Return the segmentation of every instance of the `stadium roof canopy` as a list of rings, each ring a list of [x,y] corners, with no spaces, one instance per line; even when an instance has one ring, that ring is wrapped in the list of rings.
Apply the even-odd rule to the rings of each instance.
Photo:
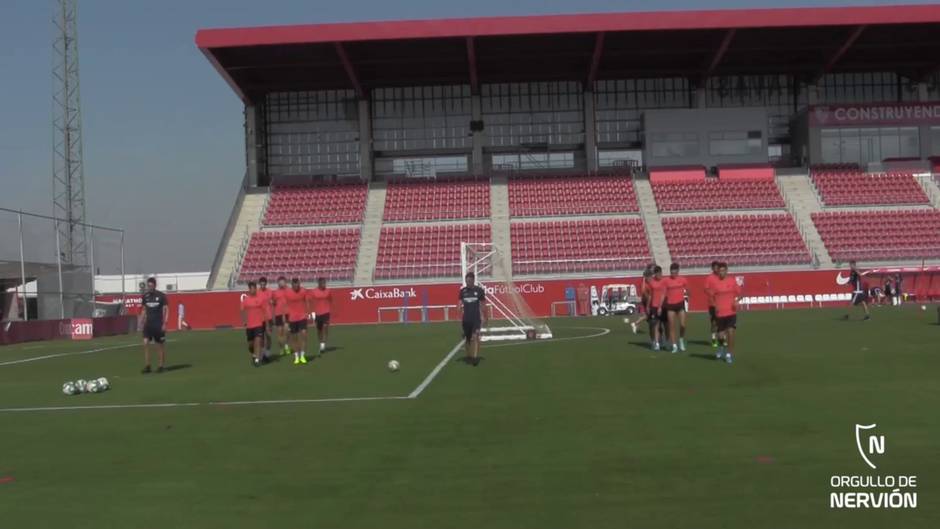
[[[895,71],[915,78],[940,68],[940,4],[895,6],[650,12],[478,18],[299,25],[198,30],[195,43],[235,91],[245,102],[267,92],[351,88],[362,98],[373,87],[469,83],[475,91],[480,83],[544,80],[592,80],[679,76],[695,78],[731,74],[791,73],[813,79],[828,72]]]

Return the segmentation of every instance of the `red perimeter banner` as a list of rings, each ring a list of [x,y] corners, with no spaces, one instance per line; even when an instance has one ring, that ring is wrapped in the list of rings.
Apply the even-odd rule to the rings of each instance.
[[[459,284],[416,284],[382,285],[367,287],[338,287],[332,289],[334,302],[331,312],[331,322],[342,324],[389,322],[400,321],[400,314],[406,314],[409,321],[420,321],[423,315],[432,321],[445,319],[442,306],[456,307]],[[731,273],[742,286],[743,296],[755,298],[749,305],[750,309],[770,309],[782,307],[807,307],[806,296],[831,295],[834,303],[845,303],[836,296],[851,293],[847,273],[834,270],[822,271]],[[191,329],[209,329],[228,326],[241,327],[240,300],[244,292],[173,293],[169,295],[170,314],[168,329],[177,330],[180,305],[185,305],[185,319]],[[539,317],[551,316],[553,303],[574,300],[580,315],[590,312],[585,300],[576,293],[595,287],[599,293],[604,285],[635,285],[639,291],[641,278],[608,277],[603,278],[517,281],[514,286]],[[940,273],[911,269],[904,272],[904,291],[921,299],[929,295],[940,297]],[[689,275],[690,310],[703,312],[707,307],[703,289],[704,275]],[[139,295],[128,299],[129,309],[139,307]],[[756,299],[786,295],[782,303]],[[880,286],[881,278],[871,277],[871,287]],[[116,297],[102,296],[100,301],[113,301]],[[804,301],[791,300],[788,296],[803,296]],[[451,310],[449,315],[452,320],[457,317],[456,310]],[[502,284],[493,284],[496,289],[507,288]],[[559,313],[566,315],[567,311],[560,308]]]
[[[914,126],[924,124],[940,124],[940,102],[911,102],[907,103],[887,103],[848,105],[821,105],[809,107],[809,122],[811,127],[844,127],[874,125],[907,125]]]

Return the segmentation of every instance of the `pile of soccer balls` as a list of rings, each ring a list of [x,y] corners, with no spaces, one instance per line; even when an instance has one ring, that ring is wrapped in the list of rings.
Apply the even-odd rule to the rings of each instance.
[[[110,389],[110,382],[104,377],[88,380],[81,379],[74,381],[65,382],[62,387],[62,390],[65,395],[76,395],[84,393],[100,393]]]

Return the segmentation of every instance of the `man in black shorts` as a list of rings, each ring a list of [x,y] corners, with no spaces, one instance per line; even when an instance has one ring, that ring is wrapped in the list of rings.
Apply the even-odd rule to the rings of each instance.
[[[475,284],[475,274],[471,272],[465,276],[465,286],[460,289],[459,296],[458,308],[462,315],[462,322],[463,334],[466,345],[466,361],[474,366],[479,365],[479,358],[480,330],[486,319],[485,305],[486,297],[484,289]]]
[[[851,272],[849,283],[853,287],[852,298],[852,306],[862,305],[865,313],[863,321],[871,318],[868,304],[869,298],[867,290],[862,279],[862,275],[858,271],[856,262],[854,260],[849,262]],[[847,321],[849,318],[849,313],[844,316]]]
[[[159,365],[157,370],[158,374],[165,370],[165,329],[169,311],[166,295],[156,289],[156,279],[151,277],[147,281],[147,289],[142,298],[142,310],[138,318],[138,327],[142,328],[145,363],[142,373],[146,374],[151,372],[149,344],[156,344],[159,356]]]

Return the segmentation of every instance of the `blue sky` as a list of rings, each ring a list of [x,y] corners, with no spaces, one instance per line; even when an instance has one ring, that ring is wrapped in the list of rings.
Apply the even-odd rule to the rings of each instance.
[[[244,157],[241,104],[192,43],[198,28],[215,27],[396,19],[703,8],[785,7],[813,5],[872,5],[892,2],[802,2],[665,0],[658,2],[595,0],[529,0],[417,1],[183,0],[79,0],[79,22],[86,189],[89,221],[126,228],[128,236],[128,265],[130,273],[208,271],[244,171]],[[51,56],[53,0],[1,0],[0,5],[0,206],[44,213],[51,212]]]

